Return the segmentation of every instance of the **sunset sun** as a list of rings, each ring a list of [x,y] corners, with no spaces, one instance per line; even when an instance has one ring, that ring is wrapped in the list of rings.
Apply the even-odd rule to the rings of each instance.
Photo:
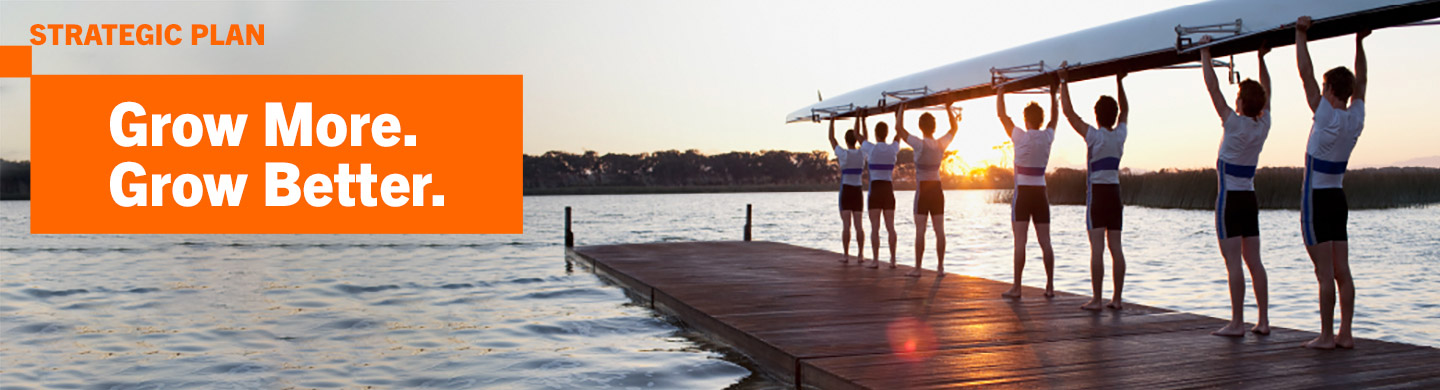
[[[944,164],[942,168],[946,173],[953,175],[963,175],[972,176],[978,174],[983,175],[988,166],[995,166],[1005,168],[1009,167],[1010,141],[1004,141],[999,144],[991,145],[984,142],[976,142],[966,143],[958,140],[950,145]]]

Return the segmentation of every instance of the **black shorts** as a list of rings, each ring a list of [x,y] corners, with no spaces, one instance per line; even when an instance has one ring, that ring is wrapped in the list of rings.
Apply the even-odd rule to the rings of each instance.
[[[1258,226],[1258,202],[1255,191],[1220,191],[1217,198],[1216,211],[1216,224],[1218,239],[1224,239],[1234,237],[1258,237],[1260,234]]]
[[[940,181],[919,181],[915,192],[914,209],[914,214],[925,216],[937,215],[944,216],[945,201],[942,187]]]
[[[869,210],[894,210],[896,202],[894,195],[892,182],[887,180],[871,181],[867,204]]]
[[[1092,184],[1087,194],[1087,229],[1094,229],[1101,228],[1118,231],[1122,230],[1123,210],[1120,194],[1120,188],[1118,184]]]
[[[863,211],[863,191],[861,186],[842,185],[839,195],[840,211],[853,211],[858,212]]]
[[[1340,188],[1327,188],[1323,189],[1311,189],[1302,200],[1302,233],[1307,247],[1330,241],[1347,241],[1347,233],[1348,205],[1344,191]]]
[[[1050,224],[1050,215],[1048,199],[1045,186],[1020,185],[1016,187],[1012,201],[1012,221],[1027,222],[1032,220],[1038,224]]]

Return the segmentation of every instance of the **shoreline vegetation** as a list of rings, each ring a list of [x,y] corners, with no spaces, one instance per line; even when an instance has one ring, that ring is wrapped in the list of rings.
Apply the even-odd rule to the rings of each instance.
[[[524,195],[529,196],[550,195],[712,193],[731,192],[774,192],[835,191],[838,187],[838,167],[825,151],[799,152],[777,151],[741,152],[707,155],[691,150],[683,152],[671,150],[644,154],[600,154],[590,151],[581,154],[553,151],[537,156],[524,155]],[[1349,170],[1345,179],[1347,199],[1351,210],[1420,207],[1440,202],[1440,169],[1420,167],[1388,167]],[[1155,172],[1133,173],[1124,168],[1121,177],[1122,201],[1127,205],[1161,208],[1214,210],[1218,182],[1213,168],[1201,169],[1163,169]],[[1299,209],[1303,172],[1301,167],[1267,167],[1258,169],[1255,180],[1257,197],[1262,209]],[[990,201],[1008,204],[1012,195],[1013,174],[1010,168],[989,166],[964,173],[941,172],[944,189],[1000,189]],[[1047,194],[1052,205],[1083,205],[1085,200],[1085,171],[1058,167],[1047,174]],[[895,190],[906,191],[915,189],[912,149],[902,149],[896,165]]]
[[[0,200],[30,200],[30,161],[12,161],[0,159]]]
[[[538,156],[524,155],[524,196],[563,195],[719,193],[750,192],[828,192],[837,190],[839,170],[825,151],[800,152],[778,151],[744,152],[704,155],[695,150],[671,151],[637,154],[577,154],[553,151]],[[1440,169],[1420,167],[1389,167],[1350,170],[1345,177],[1347,200],[1351,210],[1420,207],[1440,203]],[[1135,174],[1121,170],[1122,201],[1127,205],[1161,208],[1213,210],[1217,185],[1214,168],[1204,169],[1171,169]],[[1296,167],[1260,167],[1255,178],[1257,197],[1262,209],[1299,209],[1304,169]],[[1013,174],[1009,168],[990,166],[963,173],[941,172],[944,189],[998,189],[990,201],[1007,204],[1012,196]],[[1060,167],[1047,173],[1047,195],[1053,205],[1084,205],[1085,196],[1085,171]],[[30,200],[30,161],[0,160],[0,200]],[[915,190],[912,149],[901,149],[894,187],[898,192]]]

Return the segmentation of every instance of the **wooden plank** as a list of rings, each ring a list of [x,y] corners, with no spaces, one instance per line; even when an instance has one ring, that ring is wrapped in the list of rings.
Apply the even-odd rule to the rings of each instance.
[[[1358,350],[1323,352],[1298,347],[1316,334],[1277,327],[1269,337],[1252,335],[1236,339],[1213,337],[1207,333],[1224,325],[1225,320],[1129,303],[1124,311],[1089,312],[1077,309],[1086,296],[1060,292],[1054,299],[1042,298],[1040,289],[1026,288],[1026,299],[1015,301],[998,297],[1010,284],[954,274],[941,277],[929,270],[920,278],[903,277],[911,268],[871,269],[837,263],[840,254],[778,243],[736,241],[617,245],[573,248],[567,255],[628,290],[630,296],[745,354],[772,377],[800,387],[831,389],[923,389],[973,386],[1097,388],[1249,387],[1282,388],[1409,386],[1439,383],[1440,349],[1370,340],[1357,340]]]
[[[946,351],[933,358],[941,366],[961,366],[969,368],[963,373],[937,372],[914,368],[902,359],[866,356],[813,360],[806,364],[844,375],[843,379],[876,388],[933,388],[957,385],[1099,387],[1229,387],[1245,385],[1250,381],[1274,377],[1290,378],[1273,384],[1283,387],[1309,387],[1316,385],[1303,379],[1325,372],[1338,362],[1357,363],[1371,359],[1354,359],[1356,351],[1322,352],[1299,348],[1299,344],[1313,337],[1311,333],[1292,331],[1274,332],[1271,336],[1231,340],[1208,336],[1209,328],[1189,331],[1145,334],[1099,343],[1091,339]],[[1374,355],[1423,351],[1418,347],[1390,343],[1361,350]],[[1437,356],[1433,351],[1425,351],[1430,356]]]

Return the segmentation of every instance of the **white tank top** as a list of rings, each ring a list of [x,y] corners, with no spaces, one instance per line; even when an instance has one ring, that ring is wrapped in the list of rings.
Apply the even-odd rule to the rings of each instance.
[[[1223,137],[1218,151],[1217,172],[1224,191],[1254,191],[1253,181],[1259,157],[1271,126],[1270,110],[1265,109],[1259,119],[1243,116],[1231,111],[1223,123]]]
[[[1087,131],[1085,138],[1087,144],[1088,176],[1091,184],[1119,184],[1119,166],[1128,132],[1127,123],[1119,123],[1114,130],[1098,129],[1092,126]]]
[[[1353,101],[1347,110],[1334,109],[1328,102],[1322,100],[1314,115],[1314,122],[1308,139],[1306,163],[1306,185],[1310,188],[1342,188],[1344,174],[1351,154],[1363,129],[1364,113],[1364,101],[1358,99]]]
[[[938,139],[930,139],[912,135],[904,140],[915,150],[914,157],[916,169],[916,181],[940,181],[939,171],[944,159],[944,152],[953,139],[953,134],[948,134]]]
[[[1015,178],[1015,185],[1040,186],[1045,186],[1045,174],[1051,149],[1055,134],[1055,128],[1050,128],[1039,130],[1025,130],[1017,126],[1011,132],[1014,156]]]
[[[862,143],[861,149],[867,162],[871,181],[888,181],[892,180],[893,169],[897,159],[900,142],[896,141],[892,143],[873,143],[866,141]]]
[[[836,146],[835,151],[836,156],[841,169],[842,185],[863,186],[862,177],[864,165],[864,160],[862,152],[858,149],[849,149],[843,146]]]

